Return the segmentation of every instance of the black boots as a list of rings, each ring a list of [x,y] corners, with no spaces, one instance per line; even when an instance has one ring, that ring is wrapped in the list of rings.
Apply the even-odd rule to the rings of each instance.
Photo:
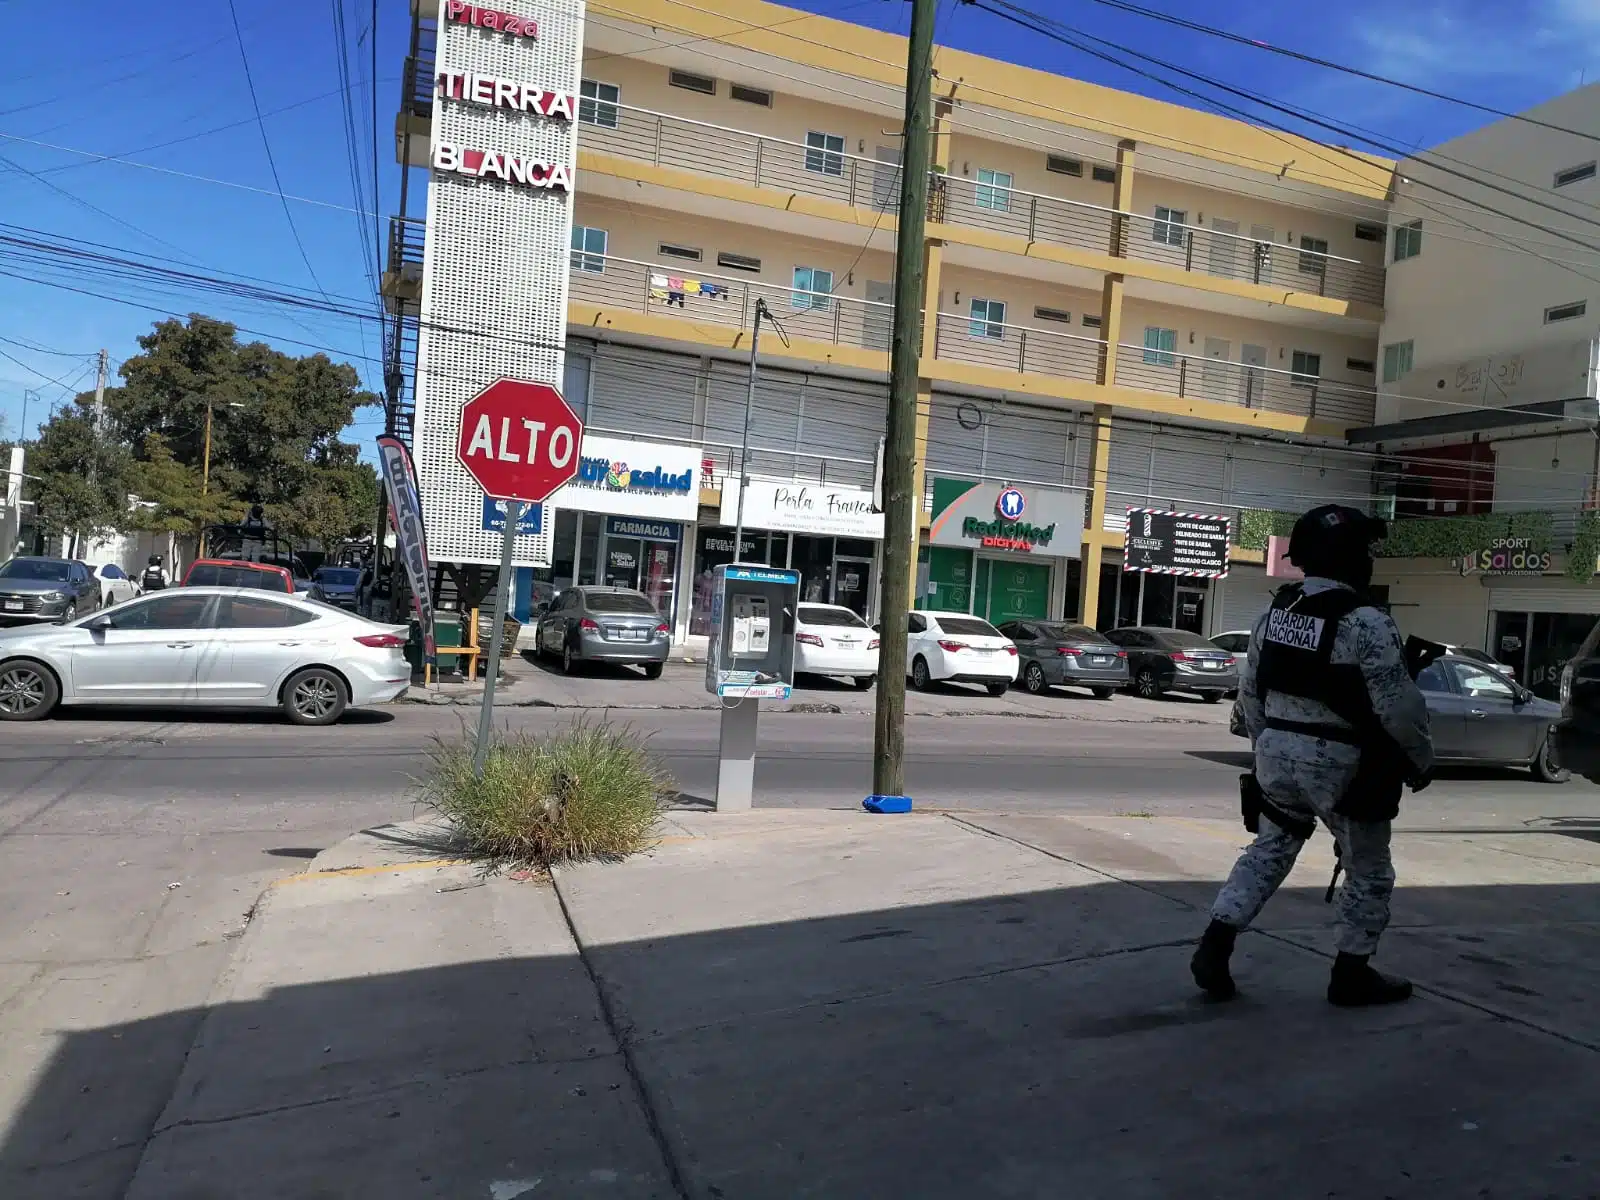
[[[1406,1000],[1412,995],[1412,986],[1409,981],[1381,974],[1369,964],[1370,955],[1357,955],[1340,952],[1335,960],[1326,997],[1330,1003],[1343,1007],[1361,1007],[1394,1003]]]
[[[1236,996],[1236,987],[1229,971],[1229,961],[1238,932],[1235,928],[1221,921],[1213,919],[1205,931],[1191,961],[1191,971],[1197,985],[1213,1000],[1227,1000]]]

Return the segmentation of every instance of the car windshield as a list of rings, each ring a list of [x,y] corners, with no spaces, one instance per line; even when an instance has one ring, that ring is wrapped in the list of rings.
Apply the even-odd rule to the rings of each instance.
[[[1062,623],[1042,623],[1037,626],[1042,634],[1049,639],[1066,642],[1083,642],[1104,643],[1107,639],[1095,629],[1082,625]]]
[[[655,614],[656,610],[649,600],[641,593],[625,591],[615,592],[605,592],[597,591],[583,594],[585,606],[590,612],[618,614]]]
[[[225,566],[220,564],[198,563],[192,567],[185,582],[189,586],[222,586],[266,589],[281,592],[285,591],[282,578],[275,571],[265,570],[244,566]]]
[[[1574,659],[1587,659],[1595,656],[1600,645],[1600,621],[1597,621],[1574,656]]]
[[[1163,645],[1180,649],[1216,650],[1218,648],[1201,635],[1184,630],[1172,629],[1150,630]]]
[[[321,568],[316,572],[315,579],[324,585],[339,587],[354,587],[358,582],[359,574],[357,570],[345,568]]]
[[[35,558],[15,558],[0,566],[0,578],[23,579],[50,582],[67,582],[70,578],[70,565],[67,561]]]
[[[948,634],[962,636],[977,636],[1002,637],[998,630],[988,622],[977,618],[940,615],[937,619],[940,630]]]
[[[867,628],[866,624],[857,614],[847,609],[810,606],[802,606],[799,610],[799,620],[802,624],[825,626],[835,626],[857,628]]]

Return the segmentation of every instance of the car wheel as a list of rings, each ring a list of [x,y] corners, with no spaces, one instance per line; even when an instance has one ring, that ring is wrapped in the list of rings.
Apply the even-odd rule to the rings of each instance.
[[[285,714],[291,722],[304,725],[329,725],[338,720],[345,710],[349,700],[343,680],[333,672],[324,668],[309,668],[299,672],[290,678],[284,687],[282,704]]]
[[[1048,685],[1041,667],[1038,663],[1029,663],[1024,671],[1023,680],[1025,689],[1030,693],[1036,695],[1044,694],[1048,690]]]
[[[561,665],[563,673],[567,675],[573,675],[577,667],[577,660],[573,653],[572,643],[569,641],[564,643],[561,655]]]
[[[1555,753],[1555,748],[1552,744],[1553,737],[1547,736],[1532,767],[1533,776],[1541,782],[1554,784],[1570,781],[1571,771],[1559,765]]]
[[[643,665],[644,676],[648,680],[655,680],[660,678],[663,672],[663,663],[647,663]]]
[[[1148,699],[1158,699],[1162,694],[1163,688],[1153,669],[1146,667],[1140,669],[1135,678],[1136,691],[1140,697]]]
[[[1097,687],[1092,689],[1093,694],[1096,699],[1104,701],[1112,699],[1115,693],[1115,689],[1107,687]]]
[[[871,690],[876,685],[876,676],[866,676],[864,677],[855,677],[854,682],[855,686],[858,690],[865,691]]]
[[[60,691],[58,682],[52,672],[41,664],[28,660],[14,660],[0,665],[0,720],[19,721],[39,720],[49,715],[59,703]]]
[[[78,607],[76,601],[69,604],[58,622],[60,624],[66,624],[76,619],[78,615]]]
[[[1008,683],[991,683],[984,686],[991,697],[1001,697],[1006,695],[1010,686]]]
[[[919,655],[913,660],[911,676],[913,688],[918,691],[927,691],[931,684],[931,675],[927,664],[923,656]]]

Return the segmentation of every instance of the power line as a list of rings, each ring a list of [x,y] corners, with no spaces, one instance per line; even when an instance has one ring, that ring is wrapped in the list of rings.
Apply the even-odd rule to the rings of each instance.
[[[254,112],[274,184],[294,241],[309,274],[320,293],[323,289],[294,222],[277,169],[252,76],[245,43],[239,21],[235,0],[228,0],[229,11]]]

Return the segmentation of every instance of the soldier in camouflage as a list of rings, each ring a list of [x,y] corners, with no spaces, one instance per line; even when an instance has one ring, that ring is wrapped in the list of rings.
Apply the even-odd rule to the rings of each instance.
[[[1297,591],[1285,590],[1255,625],[1240,683],[1240,709],[1254,747],[1255,776],[1264,804],[1256,825],[1259,834],[1239,859],[1212,906],[1211,921],[1191,964],[1196,983],[1216,999],[1236,994],[1227,963],[1238,932],[1247,928],[1289,873],[1319,818],[1337,841],[1346,876],[1336,906],[1338,955],[1327,995],[1331,1003],[1353,1006],[1400,1001],[1411,995],[1410,983],[1379,974],[1368,962],[1388,922],[1395,875],[1390,852],[1391,822],[1348,802],[1362,764],[1361,738],[1340,736],[1353,727],[1318,698],[1260,686],[1263,647],[1274,612],[1287,617],[1297,605],[1348,610],[1327,633],[1334,640],[1321,663],[1364,686],[1372,714],[1401,765],[1393,790],[1398,798],[1400,778],[1417,791],[1430,781],[1433,757],[1426,702],[1409,674],[1399,631],[1388,614],[1347,597],[1321,595],[1336,589],[1364,594],[1372,575],[1371,542],[1383,535],[1383,524],[1354,510],[1329,507],[1302,516],[1291,539],[1290,557],[1308,576]],[[1268,640],[1268,654],[1283,650]]]

